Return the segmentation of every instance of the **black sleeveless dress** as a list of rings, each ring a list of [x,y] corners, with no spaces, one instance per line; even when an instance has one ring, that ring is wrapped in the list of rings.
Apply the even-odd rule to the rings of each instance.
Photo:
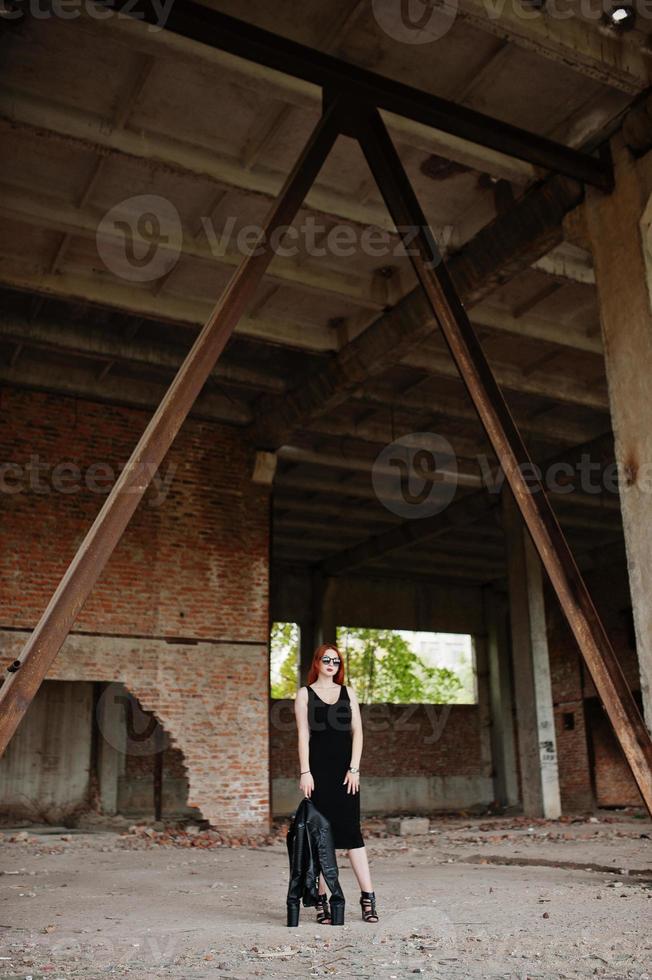
[[[310,730],[309,753],[309,766],[315,783],[311,798],[315,806],[330,821],[335,848],[356,848],[365,846],[360,826],[360,791],[350,792],[344,781],[351,759],[352,743],[350,699],[345,685],[340,685],[339,699],[333,705],[323,701],[311,686],[307,684],[308,696],[308,719]]]

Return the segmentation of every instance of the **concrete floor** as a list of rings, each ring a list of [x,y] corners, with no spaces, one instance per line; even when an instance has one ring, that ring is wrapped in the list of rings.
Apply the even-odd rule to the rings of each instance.
[[[273,844],[261,847],[196,847],[187,838],[167,846],[142,834],[103,832],[18,833],[4,828],[1,848],[0,977],[33,978],[128,976],[134,978],[223,978],[325,976],[402,978],[419,974],[444,978],[652,978],[652,885],[651,824],[644,814],[604,814],[578,821],[525,821],[521,818],[442,818],[433,820],[427,837],[374,837],[380,821],[364,823],[380,918],[376,925],[361,922],[357,885],[344,852],[337,852],[348,906],[343,928],[316,926],[314,909],[301,909],[300,926],[291,930],[284,925],[288,865],[283,826]]]

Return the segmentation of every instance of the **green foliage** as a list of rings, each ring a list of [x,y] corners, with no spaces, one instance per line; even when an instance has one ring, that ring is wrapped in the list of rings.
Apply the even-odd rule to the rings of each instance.
[[[273,623],[271,631],[270,646],[272,670],[271,699],[295,698],[299,680],[299,647],[300,637],[298,625],[294,623]]]
[[[344,659],[347,679],[355,690],[360,701],[364,703],[456,703],[464,693],[463,684],[457,674],[449,669],[429,666],[414,652],[405,638],[390,630],[340,627],[337,633],[338,645]]]
[[[355,688],[359,700],[364,703],[405,703],[438,704],[466,702],[465,685],[457,673],[449,669],[429,666],[414,652],[405,638],[390,630],[340,627],[337,632],[338,645],[344,659],[346,682]],[[271,659],[272,671],[271,694],[272,699],[295,698],[299,681],[299,628],[294,623],[274,623],[271,632]]]

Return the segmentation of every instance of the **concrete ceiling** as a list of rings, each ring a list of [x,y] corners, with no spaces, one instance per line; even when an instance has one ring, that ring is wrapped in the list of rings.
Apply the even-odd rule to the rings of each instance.
[[[0,382],[154,409],[240,257],[232,239],[217,257],[209,236],[260,222],[319,116],[321,94],[316,87],[125,17],[99,21],[87,6],[76,20],[26,18],[1,24],[0,179]],[[578,148],[608,130],[650,79],[646,37],[637,30],[621,38],[602,32],[587,16],[557,21],[523,17],[509,4],[497,19],[475,0],[462,0],[443,38],[423,45],[400,42],[383,28],[371,0],[313,0],[307,18],[305,4],[261,2],[211,4],[226,13],[527,130]],[[261,398],[294,391],[410,293],[416,280],[356,143],[341,137],[296,221],[318,225],[322,237],[341,225],[359,234],[370,225],[390,232],[388,255],[308,255],[276,258],[196,405],[195,415],[249,428],[255,422]],[[371,464],[385,444],[414,431],[441,431],[453,443],[465,478],[457,497],[481,492],[479,455],[492,453],[440,334],[434,334],[388,368],[362,382],[340,404],[307,420],[280,453],[274,492],[274,557],[277,562],[321,562],[402,522],[379,502],[370,483]],[[580,244],[562,238],[553,249],[503,282],[470,311],[485,350],[534,458],[547,460],[611,431],[592,260]],[[390,114],[384,116],[424,210],[447,256],[456,254],[544,175],[533,165]],[[97,231],[109,209],[136,195],[158,195],[176,209],[184,232],[181,251],[152,281],[129,281],[98,249]],[[364,572],[390,575],[448,575],[471,585],[504,577],[502,534],[493,511],[468,529],[439,536],[436,549],[412,545],[363,565]],[[578,556],[620,539],[619,512],[586,499],[572,504],[559,500],[559,517]]]

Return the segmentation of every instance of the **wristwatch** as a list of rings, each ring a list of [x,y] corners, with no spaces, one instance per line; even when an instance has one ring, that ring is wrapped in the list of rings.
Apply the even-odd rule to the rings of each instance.
[[[348,771],[352,772],[353,773],[359,773],[359,769],[356,767],[354,767],[350,766]]]

